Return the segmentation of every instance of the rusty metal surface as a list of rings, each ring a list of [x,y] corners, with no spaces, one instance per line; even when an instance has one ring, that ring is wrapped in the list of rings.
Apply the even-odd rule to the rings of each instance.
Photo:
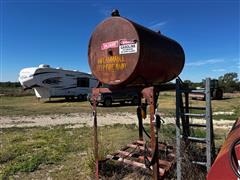
[[[149,88],[144,88],[142,91],[143,96],[147,101],[150,107],[149,106],[150,116],[150,125],[151,147],[153,149],[157,152],[158,152],[158,145],[156,145],[156,134],[155,132],[156,130],[154,122],[155,118],[154,116],[155,114],[155,102],[156,104],[155,97],[155,91],[154,87],[147,87]],[[159,163],[157,160],[153,165],[153,179],[155,179],[155,180],[159,179]],[[157,156],[158,158],[158,155]]]
[[[138,141],[136,141],[117,151],[117,152],[110,155],[107,155],[107,159],[114,160],[125,163],[125,164],[130,165],[134,167],[138,167],[147,170],[151,170],[147,168],[144,163],[144,150],[145,150],[144,146],[146,142],[137,140]],[[169,172],[174,165],[175,163],[175,154],[174,156],[175,151],[174,149],[171,151],[164,151],[162,150],[167,149],[167,145],[162,143],[159,143],[159,147],[162,147],[160,151],[166,155],[166,158],[164,159],[158,159],[159,168],[158,171],[159,174],[158,179],[163,179],[166,174],[169,173]],[[147,157],[149,161],[151,161],[151,157]],[[148,149],[151,149],[149,146]],[[132,150],[134,149],[135,151]]]
[[[171,168],[175,162],[175,152],[173,148],[169,148],[166,144],[162,143],[158,143],[158,133],[157,133],[159,129],[155,126],[155,112],[157,100],[159,92],[162,88],[162,86],[144,88],[136,87],[135,86],[130,88],[125,88],[125,90],[134,89],[138,92],[142,94],[142,96],[145,100],[149,106],[150,128],[150,145],[146,144],[145,146],[146,141],[143,141],[143,135],[141,131],[139,138],[140,139],[135,142],[127,145],[122,149],[116,153],[108,156],[111,159],[120,161],[126,164],[151,170],[152,175],[155,180],[159,179],[165,175]],[[111,92],[119,90],[118,88],[113,89],[105,88],[93,88],[92,93],[93,103],[94,131],[94,142],[96,166],[96,180],[99,176],[98,145],[97,130],[97,118],[96,103],[96,99],[100,93],[105,92]],[[137,162],[133,159],[127,159],[124,155],[128,149],[133,149],[138,150],[140,154]],[[144,163],[145,153],[149,153],[149,157],[146,158],[150,161],[150,165],[147,164],[148,168]],[[164,152],[165,158],[160,160],[158,155],[161,155],[162,152]],[[143,105],[142,104],[141,99],[139,102],[139,106]],[[127,157],[131,158],[131,154],[129,152]],[[140,122],[142,119],[140,116]],[[142,127],[138,126],[140,127],[142,132]],[[141,122],[138,123],[141,124]]]
[[[222,146],[220,151],[218,155],[208,173],[207,178],[208,180],[223,179],[235,179],[237,180],[237,178],[232,169],[230,163],[230,158],[229,154],[230,148],[233,142],[240,138],[240,117],[235,123],[226,140]],[[235,147],[236,158],[240,161],[240,144]]]
[[[103,83],[111,85],[132,85],[136,86],[141,84],[148,85],[159,83],[167,82],[173,79],[179,75],[183,68],[185,59],[182,47],[175,41],[160,34],[150,30],[127,19],[120,17],[110,17],[98,25],[92,35],[89,44],[88,59],[91,70],[94,76]],[[120,54],[120,50],[123,46],[120,47],[120,43],[130,43],[130,46],[134,44],[136,48],[129,53],[124,52]],[[124,39],[125,41],[120,41]]]
[[[154,149],[155,145],[155,141],[154,136],[155,138],[154,125],[154,114],[155,110],[154,105],[154,88],[152,87],[147,88],[143,89],[142,93],[144,98],[147,99],[148,103],[150,106],[150,127],[151,143],[152,149]]]
[[[97,110],[96,106],[97,102],[96,100],[99,94],[99,89],[95,88],[92,89],[93,107],[92,105],[93,113],[93,127],[94,133],[93,131],[94,137],[94,148],[95,164],[95,179],[98,180],[99,178],[99,165],[98,148],[98,136],[97,119]]]

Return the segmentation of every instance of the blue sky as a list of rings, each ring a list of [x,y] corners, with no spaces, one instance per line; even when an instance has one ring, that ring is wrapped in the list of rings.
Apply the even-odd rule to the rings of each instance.
[[[159,30],[165,35],[176,40],[181,44],[185,51],[186,61],[184,69],[180,76],[184,80],[188,79],[195,82],[200,81],[206,77],[218,77],[228,72],[238,72],[240,75],[240,56],[239,43],[240,37],[239,33],[240,27],[240,5],[239,1],[224,0],[220,1],[194,0],[173,1],[169,0],[158,1],[154,0],[133,1],[129,0],[116,1],[56,0],[1,0],[1,34],[0,38],[1,54],[0,81],[17,81],[19,71],[23,68],[37,66],[40,64],[49,64],[54,67],[62,67],[66,69],[76,69],[81,71],[90,72],[87,55],[88,49],[88,41],[96,25],[110,15],[112,9],[115,8],[119,9],[121,15],[154,30]]]

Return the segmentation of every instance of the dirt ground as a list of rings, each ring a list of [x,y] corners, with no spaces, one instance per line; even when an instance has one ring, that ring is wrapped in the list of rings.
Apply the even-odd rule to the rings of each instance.
[[[53,115],[31,116],[0,117],[0,128],[21,127],[41,127],[61,125],[66,125],[70,128],[74,128],[86,126],[92,126],[93,118],[91,114],[87,113],[72,113],[70,114],[65,114],[61,115],[59,114]],[[110,113],[106,114],[98,114],[98,125],[100,126],[118,124],[137,124],[138,120],[137,119],[136,114],[130,113]],[[214,127],[220,129],[230,130],[234,122],[235,121],[229,120],[214,120]],[[175,118],[173,117],[164,117],[165,124],[175,123]],[[193,123],[204,123],[204,119],[189,119]],[[144,123],[150,123],[148,118],[144,120]],[[231,112],[216,112],[221,114],[226,113],[226,114]]]

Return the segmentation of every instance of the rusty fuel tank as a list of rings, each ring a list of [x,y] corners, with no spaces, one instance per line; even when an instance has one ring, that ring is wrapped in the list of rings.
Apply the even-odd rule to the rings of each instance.
[[[90,39],[88,53],[88,59],[91,70],[94,76],[101,82],[113,86],[117,86],[126,85],[130,86],[145,85],[151,85],[158,84],[170,81],[179,75],[184,66],[185,58],[183,49],[176,41],[144,27],[128,19],[118,16],[114,16],[106,19],[97,26]]]

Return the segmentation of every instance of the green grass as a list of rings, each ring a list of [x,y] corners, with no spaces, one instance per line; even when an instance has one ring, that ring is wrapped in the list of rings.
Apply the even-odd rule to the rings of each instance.
[[[2,96],[0,99],[0,114],[3,116],[31,116],[40,115],[57,114],[80,113],[82,112],[91,113],[92,110],[89,102],[67,102],[62,99],[54,99],[50,102],[45,100],[38,101],[35,96],[28,96],[16,97]],[[212,103],[213,112],[222,111],[227,112],[234,111],[234,115],[214,115],[214,119],[227,119],[234,120],[240,116],[240,106],[239,104],[240,100],[240,96],[230,98],[221,100],[213,100]],[[161,112],[167,116],[175,116],[175,101],[174,92],[162,92],[159,97],[159,112]],[[128,106],[130,105],[122,106],[114,105],[113,107],[107,108],[101,106],[97,109],[100,114],[103,114],[113,112],[136,112],[136,106]],[[190,106],[204,106],[204,101],[198,101],[190,101]]]
[[[3,94],[9,96],[22,96],[33,95],[34,93],[34,91],[32,90],[25,90],[25,91],[21,88],[23,87],[5,87],[0,85],[0,94]]]
[[[88,102],[68,102],[61,100],[57,99],[51,102],[47,101],[42,101],[44,100],[38,101],[35,96],[33,96],[11,97],[9,96],[4,96],[0,97],[0,112],[2,116],[32,116],[39,115],[56,114],[60,114],[82,112],[90,112],[91,108]]]
[[[0,179],[45,179],[50,176],[55,179],[66,179],[73,176],[77,179],[92,179],[94,175],[94,164],[92,136],[92,127],[85,127],[73,129],[67,128],[64,126],[60,126],[40,128],[41,127],[29,128],[13,128],[1,129],[0,134]],[[20,97],[0,96],[0,112],[1,116],[30,116],[54,114],[82,113],[80,112],[91,113],[91,107],[88,102],[67,102],[60,99],[53,100],[53,102],[43,101],[38,102],[35,96],[22,96]],[[100,158],[104,158],[107,153],[113,152],[126,144],[136,140],[138,133],[138,128],[134,125],[124,125],[116,124],[116,125],[101,127],[99,132],[100,148]],[[218,101],[214,100],[212,102],[213,111],[234,111],[234,115],[213,115],[214,119],[227,119],[234,120],[240,116],[240,97],[233,97],[231,98]],[[164,92],[159,98],[159,112],[163,112],[167,116],[174,116],[175,112],[175,98],[173,92]],[[167,142],[174,145],[175,133],[175,126],[171,124],[161,126],[160,141]],[[98,113],[103,114],[113,112],[136,112],[136,106],[115,106],[110,108],[98,107]],[[218,149],[223,142],[228,133],[218,128],[215,133],[215,141]],[[205,135],[203,131],[197,129],[193,132],[196,137],[202,137]],[[191,106],[204,106],[204,101],[191,101]],[[149,124],[145,128],[149,133]]]
[[[0,138],[0,179],[33,179],[46,179],[46,177],[51,177],[55,179],[66,179],[73,176],[77,179],[92,179],[94,176],[94,167],[95,169],[93,151],[93,133],[91,127],[85,127],[73,129],[71,128],[66,128],[67,126],[60,126],[40,128],[41,127],[31,128],[9,128],[1,130]],[[99,129],[99,153],[100,159],[104,159],[107,154],[112,153],[129,143],[137,139],[138,135],[138,128],[135,124],[125,125],[116,124],[116,125],[101,127]],[[159,141],[174,145],[175,143],[175,128],[174,124],[163,124],[160,133]],[[217,131],[216,137],[217,149],[221,145],[227,132]],[[203,131],[198,128],[194,133],[196,136],[201,137],[205,135]],[[149,132],[149,125],[145,125],[146,130]],[[145,136],[147,140],[149,139]]]
[[[39,102],[35,96],[10,97],[12,96],[3,96],[1,97],[0,98],[0,114],[3,116],[30,116],[41,115],[58,114],[81,113],[90,113],[92,112],[92,108],[89,102],[87,101],[82,102],[76,101],[66,101],[62,98],[52,99],[52,101],[44,100],[40,100]],[[136,107],[134,106],[123,106],[121,107],[117,104],[110,108],[108,108],[101,106],[99,106],[97,110],[99,114],[103,113],[118,112],[136,112]]]
[[[37,171],[42,171],[47,172],[49,168],[53,169],[60,165],[64,166],[63,170],[55,172],[52,176],[60,177],[63,176],[68,177],[69,167],[77,166],[80,169],[72,169],[72,175],[79,174],[76,170],[80,170],[83,176],[87,175],[91,176],[93,171],[90,169],[91,163],[87,164],[88,159],[87,155],[92,152],[92,128],[88,127],[74,129],[70,129],[60,126],[50,128],[18,128],[2,129],[1,134],[0,167],[0,179],[4,179],[12,177],[16,174],[21,177],[27,175],[34,176]],[[135,125],[117,125],[113,126],[108,126],[100,128],[99,135],[99,139],[101,143],[100,148],[100,153],[104,158],[107,152],[114,151],[137,137],[137,129]],[[88,169],[89,174],[85,173]]]
[[[234,112],[234,113],[230,115],[226,114],[217,115],[213,115],[213,119],[217,120],[221,119],[232,120],[236,120],[239,116],[240,118],[240,96],[239,95],[228,97],[226,97],[221,100],[213,100],[211,101],[212,105],[212,108],[213,112]],[[163,91],[162,96],[159,97],[159,110],[160,112],[164,112],[166,115],[175,116],[175,94],[172,92],[164,92]],[[190,106],[204,107],[205,105],[205,101],[197,100],[191,100],[190,98],[189,103]],[[191,110],[192,113],[201,113],[201,111],[197,110]]]

